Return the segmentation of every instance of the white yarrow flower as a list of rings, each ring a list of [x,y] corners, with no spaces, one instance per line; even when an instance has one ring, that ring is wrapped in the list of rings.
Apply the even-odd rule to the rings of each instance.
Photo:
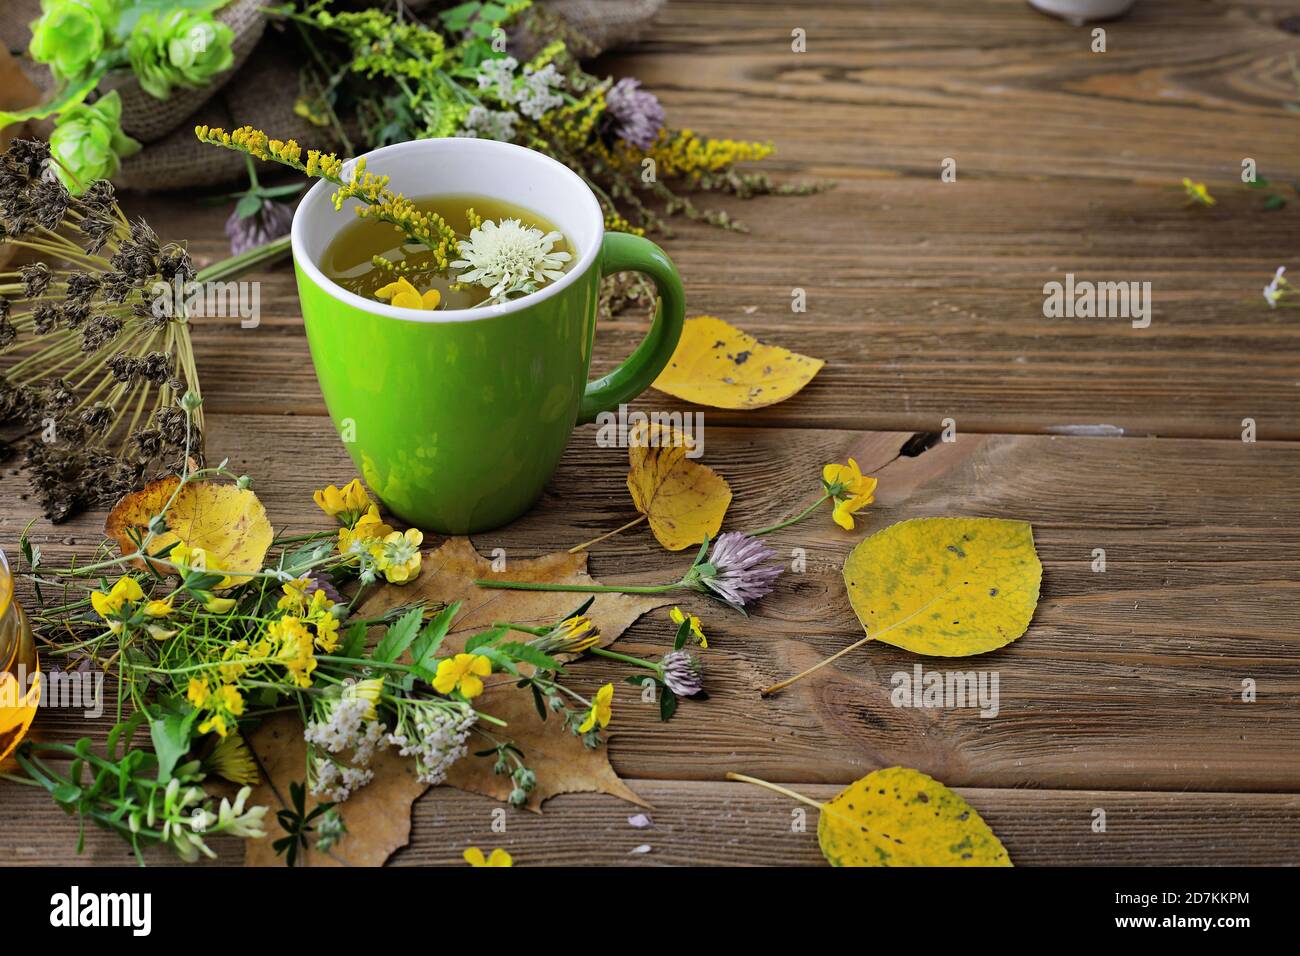
[[[545,282],[558,279],[563,275],[563,266],[572,258],[568,252],[554,250],[555,243],[565,238],[557,230],[545,234],[539,229],[523,225],[518,219],[506,219],[499,223],[489,220],[472,230],[469,238],[458,245],[463,258],[450,263],[453,268],[464,270],[456,278],[461,283],[479,285],[490,290],[489,303],[503,302],[512,297],[537,291]]]

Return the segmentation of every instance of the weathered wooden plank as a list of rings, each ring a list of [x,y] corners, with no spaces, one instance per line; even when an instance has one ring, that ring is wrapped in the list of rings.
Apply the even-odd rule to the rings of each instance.
[[[411,844],[392,857],[394,865],[464,865],[460,856],[466,846],[505,847],[519,865],[825,865],[816,845],[816,813],[798,814],[794,802],[748,785],[713,782],[635,782],[635,790],[652,804],[650,828],[634,828],[627,817],[641,810],[604,795],[562,795],[549,802],[543,815],[506,810],[504,833],[493,827],[498,803],[446,787],[430,790],[414,807]],[[1156,793],[1146,792],[959,789],[999,835],[1016,865],[1196,865],[1211,860],[1222,865],[1293,865],[1300,860],[1300,795]],[[51,810],[43,793],[8,786],[5,793],[6,823],[0,830],[0,857],[13,866],[59,861],[119,866],[133,861],[118,837],[97,829],[88,830],[85,856],[73,857],[76,823]],[[242,849],[236,840],[213,840],[221,864],[238,863]],[[838,787],[805,783],[796,789],[819,800],[833,796]],[[157,849],[146,856],[150,865],[169,865],[174,858]],[[1105,833],[1092,831],[1097,810],[1105,810]]]
[[[705,459],[731,481],[736,497],[727,527],[741,529],[769,524],[813,496],[821,463],[852,456],[880,478],[877,503],[862,522],[869,532],[909,517],[950,514],[1016,517],[1031,521],[1045,569],[1043,597],[1028,635],[1000,651],[963,661],[924,660],[926,669],[998,672],[1001,710],[989,720],[974,709],[898,709],[890,701],[893,674],[910,671],[918,658],[888,646],[869,646],[773,699],[759,700],[758,690],[813,663],[862,634],[846,599],[838,567],[863,532],[847,535],[822,516],[772,538],[783,556],[804,548],[808,570],[789,574],[748,620],[685,594],[682,601],[703,613],[712,639],[707,655],[710,702],[685,705],[667,728],[622,684],[611,754],[620,773],[633,778],[713,779],[722,754],[740,771],[778,779],[843,783],[876,766],[913,765],[953,785],[1223,790],[1300,790],[1300,641],[1293,620],[1300,579],[1300,491],[1294,483],[1300,446],[1266,443],[960,435],[914,457],[898,456],[907,434],[809,430],[708,428]],[[275,523],[296,528],[324,527],[309,500],[312,488],[353,474],[339,446],[319,417],[225,416],[214,419],[209,448],[253,476]],[[535,511],[509,527],[474,539],[481,552],[502,546],[508,558],[533,556],[609,531],[634,516],[624,485],[626,461],[621,450],[595,447],[593,428],[577,433],[558,472]],[[598,579],[669,581],[684,571],[689,555],[664,553],[642,528],[614,538],[595,548],[590,567]],[[94,539],[96,520],[90,515],[53,532],[41,522],[33,531],[51,561]],[[662,653],[671,628],[654,615],[629,630],[622,646],[649,655]],[[591,686],[619,678],[625,669],[603,661],[582,664],[576,680]],[[82,722],[55,713],[43,718],[43,732],[81,732]],[[0,490],[12,502],[22,490],[20,477],[5,474]],[[13,536],[24,519],[8,510],[0,527]],[[1258,701],[1240,702],[1245,679],[1257,682]],[[1095,548],[1106,550],[1106,572],[1091,571]]]

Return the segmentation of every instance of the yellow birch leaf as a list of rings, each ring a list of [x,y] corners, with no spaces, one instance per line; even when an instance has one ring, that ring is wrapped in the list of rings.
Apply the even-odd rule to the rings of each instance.
[[[627,485],[635,506],[647,518],[654,536],[668,550],[679,551],[703,541],[706,535],[712,537],[718,532],[732,497],[728,483],[708,467],[686,456],[693,447],[693,441],[679,430],[654,423],[640,423],[629,433],[629,468]]]
[[[933,866],[1012,867],[1008,853],[990,827],[961,796],[927,775],[912,769],[896,767],[874,771],[852,784],[820,808],[817,837],[823,854],[832,866]]]
[[[988,652],[1012,642],[1026,631],[1038,601],[1042,572],[1029,522],[988,518],[923,518],[899,522],[859,542],[844,563],[843,573],[850,602],[868,637],[920,654],[945,657],[962,657]]]
[[[690,402],[725,409],[756,409],[784,401],[804,387],[824,365],[823,360],[798,354],[777,346],[765,345],[741,330],[714,316],[696,316],[686,320],[679,342],[669,363],[652,385],[658,390]]]
[[[247,580],[250,573],[259,571],[273,539],[273,530],[262,505],[252,490],[238,488],[235,484],[201,481],[189,482],[176,491],[180,478],[170,477],[149,483],[141,490],[126,496],[114,506],[106,521],[105,534],[116,541],[124,556],[137,550],[132,533],[143,539],[147,534],[150,518],[160,513],[175,492],[175,497],[166,513],[168,531],[153,537],[148,546],[148,554],[153,557],[174,543],[183,543],[192,549],[204,549],[207,569],[227,575],[216,588],[228,588]],[[144,561],[136,560],[137,567],[145,567]]]

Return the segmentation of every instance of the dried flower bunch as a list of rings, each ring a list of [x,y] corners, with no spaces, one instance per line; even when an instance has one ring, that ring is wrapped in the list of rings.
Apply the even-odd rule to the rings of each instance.
[[[99,179],[76,197],[48,170],[58,164],[43,141],[16,140],[0,160],[0,241],[43,258],[0,275],[0,357],[4,364],[0,387],[0,424],[15,426],[30,438],[24,455],[43,509],[52,520],[62,520],[81,508],[112,502],[150,476],[180,467],[186,446],[186,416],[176,402],[185,393],[199,391],[185,315],[159,306],[157,289],[193,280],[196,271],[183,247],[163,243],[144,220],[128,221],[117,204],[110,183]],[[196,416],[194,448],[201,449],[201,418]]]
[[[763,143],[708,138],[667,126],[662,104],[633,78],[601,78],[585,71],[577,59],[591,51],[590,43],[556,16],[526,1],[457,3],[428,24],[406,10],[398,17],[379,9],[335,10],[330,0],[302,0],[273,10],[299,28],[299,36],[307,47],[304,88],[317,92],[301,101],[299,113],[331,128],[345,149],[354,153],[342,116],[360,118],[365,146],[372,148],[406,140],[446,136],[476,136],[517,143],[553,156],[582,176],[599,199],[611,231],[667,231],[666,216],[681,215],[730,229],[741,228],[725,211],[697,207],[688,192],[715,191],[746,197],[762,194],[805,194],[821,187],[777,185],[764,174],[740,171],[735,164],[770,156],[773,147]]]

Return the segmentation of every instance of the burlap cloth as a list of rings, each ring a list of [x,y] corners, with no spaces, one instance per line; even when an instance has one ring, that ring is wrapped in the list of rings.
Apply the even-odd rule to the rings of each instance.
[[[123,129],[146,146],[140,153],[126,159],[114,180],[120,187],[144,190],[167,190],[226,184],[241,179],[245,166],[242,155],[197,143],[192,128],[199,124],[223,126],[252,125],[278,138],[294,138],[301,143],[337,149],[329,131],[312,125],[292,111],[300,92],[298,65],[283,57],[283,37],[275,25],[269,29],[260,9],[273,0],[235,0],[215,14],[235,30],[234,65],[201,90],[177,90],[166,100],[157,100],[143,91],[132,76],[116,77],[100,85],[102,90],[117,89],[123,101]],[[666,0],[546,0],[543,5],[561,16],[600,52],[638,39]],[[39,0],[0,0],[0,40],[13,51],[25,51],[30,39],[30,23],[39,16]],[[27,69],[28,75],[48,84],[48,71]],[[407,6],[418,11],[431,0],[408,0]]]

